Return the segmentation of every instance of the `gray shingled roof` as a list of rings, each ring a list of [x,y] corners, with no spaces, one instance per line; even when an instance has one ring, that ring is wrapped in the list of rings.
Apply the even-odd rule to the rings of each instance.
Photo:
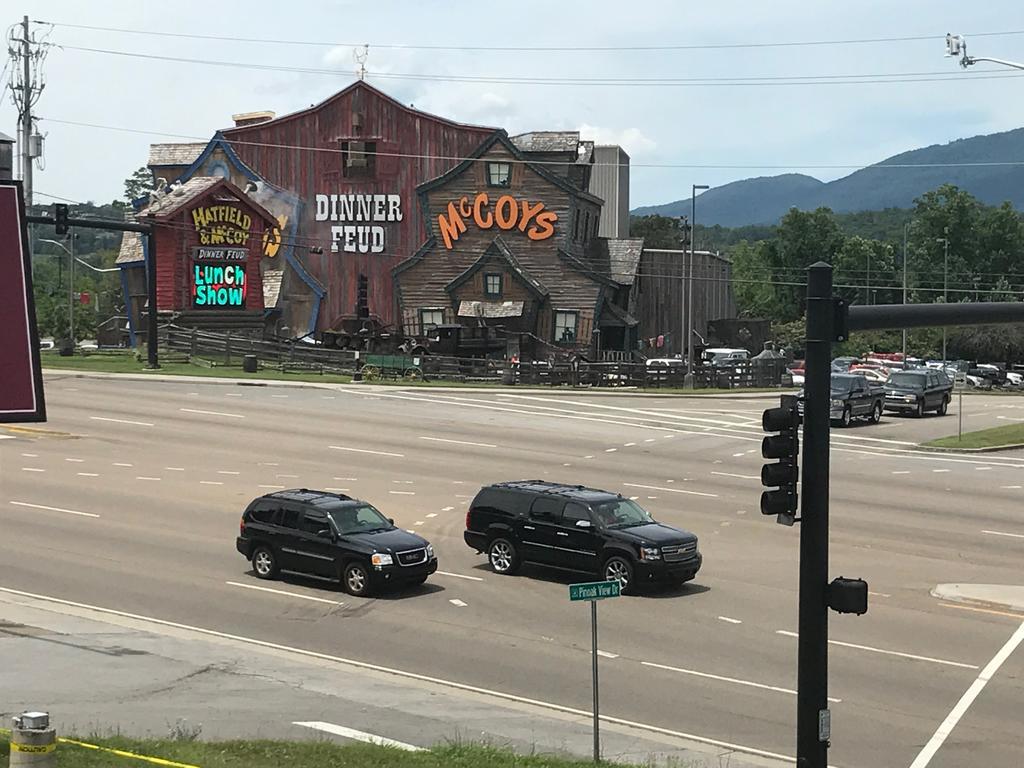
[[[124,232],[118,256],[115,262],[116,265],[122,265],[144,261],[144,257],[141,234],[137,232]]]
[[[198,197],[223,180],[221,177],[203,176],[196,176],[159,197],[139,212],[139,217],[158,216],[180,207]]]
[[[537,152],[576,152],[580,141],[579,131],[540,131],[521,134],[510,138],[514,146],[521,151],[526,153]]]
[[[643,248],[644,240],[640,238],[631,238],[627,239],[608,239],[609,268],[611,278],[619,284],[628,285],[633,285]]]
[[[156,143],[150,145],[148,166],[153,167],[178,166],[189,166],[200,156],[207,145],[206,143]]]

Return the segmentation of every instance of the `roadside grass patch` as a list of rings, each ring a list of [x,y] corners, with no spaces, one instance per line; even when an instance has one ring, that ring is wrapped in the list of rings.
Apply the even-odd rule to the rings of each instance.
[[[209,742],[185,739],[143,740],[113,736],[88,741],[100,750],[63,742],[57,745],[58,765],[62,768],[145,768],[159,763],[144,760],[150,758],[203,768],[580,768],[594,765],[591,761],[535,754],[524,756],[502,748],[457,742],[436,747],[428,751],[414,752],[366,744],[339,744],[324,740],[300,741],[274,741],[268,740]],[[0,732],[0,761],[6,765],[8,759],[10,734]],[[119,755],[107,750],[117,750],[138,756]],[[691,764],[687,762],[676,762],[680,768]],[[604,763],[625,768],[626,764]]]
[[[1024,423],[1020,423],[965,433],[961,440],[955,435],[941,438],[924,443],[924,447],[973,449],[982,448],[992,448],[1024,444]]]

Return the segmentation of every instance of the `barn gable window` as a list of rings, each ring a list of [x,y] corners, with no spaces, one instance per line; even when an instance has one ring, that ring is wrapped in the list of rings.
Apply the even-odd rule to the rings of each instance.
[[[444,312],[443,308],[422,308],[420,311],[421,326],[425,334],[433,326],[443,325],[444,321]]]
[[[487,162],[487,184],[491,187],[509,187],[511,184],[511,164],[502,162]]]
[[[502,275],[499,273],[489,273],[485,275],[485,281],[484,292],[487,297],[500,297],[502,293]]]
[[[346,178],[373,178],[376,174],[376,155],[377,147],[375,141],[343,140],[341,144],[342,168],[342,175]]]

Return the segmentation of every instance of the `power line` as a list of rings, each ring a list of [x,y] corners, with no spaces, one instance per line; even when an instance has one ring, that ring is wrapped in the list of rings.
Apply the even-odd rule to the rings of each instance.
[[[1024,73],[1019,73],[990,69],[964,74],[952,74],[940,72],[801,76],[774,76],[718,78],[645,78],[505,76],[483,76],[411,73],[373,73],[371,78],[420,81],[515,85],[630,87],[752,87],[775,86],[852,85],[897,83],[916,83],[1000,79],[1024,77]],[[348,74],[345,70],[182,57],[69,45],[51,44],[65,50],[167,62],[303,74],[317,74],[335,77]]]
[[[888,163],[871,165],[798,163],[782,164],[731,164],[629,163],[632,168],[731,170],[787,170],[795,168],[823,170],[873,170],[939,168],[996,167],[1024,167],[1024,160],[1009,161],[989,161],[950,163]],[[168,138],[188,139],[193,141],[210,142],[210,137],[132,128],[36,116],[51,123]],[[319,152],[339,154],[345,150],[338,148],[249,141],[226,138],[231,145],[296,151]],[[438,155],[411,153],[374,151],[365,153],[380,157],[391,157],[410,160],[442,160],[457,163],[466,161],[486,162],[488,158],[453,155]],[[501,162],[548,166],[576,165],[574,161],[568,161],[506,158]],[[618,167],[618,163],[591,163],[589,167]]]
[[[653,45],[591,46],[471,46],[386,43],[346,43],[319,41],[287,40],[272,38],[250,38],[234,36],[197,34],[98,26],[36,20],[35,23],[65,28],[186,39],[318,47],[368,47],[397,50],[415,50],[473,52],[614,52],[760,49],[873,44],[924,41],[936,41],[941,38],[933,34],[886,37],[746,43],[716,43]],[[985,37],[1012,36],[1024,34],[1024,30],[969,33],[969,37]]]

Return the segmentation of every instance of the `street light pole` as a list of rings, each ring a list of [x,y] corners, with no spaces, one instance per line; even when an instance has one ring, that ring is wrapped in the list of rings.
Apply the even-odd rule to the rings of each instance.
[[[905,306],[907,302],[907,290],[908,284],[907,277],[908,273],[907,256],[907,252],[908,230],[911,222],[909,221],[904,223],[903,248],[903,297],[902,302]],[[905,327],[902,331],[902,357],[905,367],[907,359],[907,330]]]
[[[693,364],[694,350],[693,340],[694,330],[693,288],[694,278],[695,254],[696,202],[696,191],[709,189],[709,185],[691,185],[691,194],[690,247],[690,262],[688,278],[687,315],[687,337],[686,341],[687,357],[687,371],[683,386],[691,388],[694,386],[693,376],[694,368]]]
[[[943,303],[948,303],[948,266],[949,244],[948,233],[949,229],[948,226],[944,228],[944,237],[937,240],[944,243],[944,276]],[[942,327],[942,361],[945,366],[947,358],[947,332],[946,325]]]
[[[947,34],[946,36],[947,50],[946,57],[953,57],[960,56],[960,64],[964,69],[980,61],[994,63],[1013,68],[1024,70],[1024,63],[1014,62],[1000,59],[984,57],[973,57],[968,55],[966,41],[963,36]]]

